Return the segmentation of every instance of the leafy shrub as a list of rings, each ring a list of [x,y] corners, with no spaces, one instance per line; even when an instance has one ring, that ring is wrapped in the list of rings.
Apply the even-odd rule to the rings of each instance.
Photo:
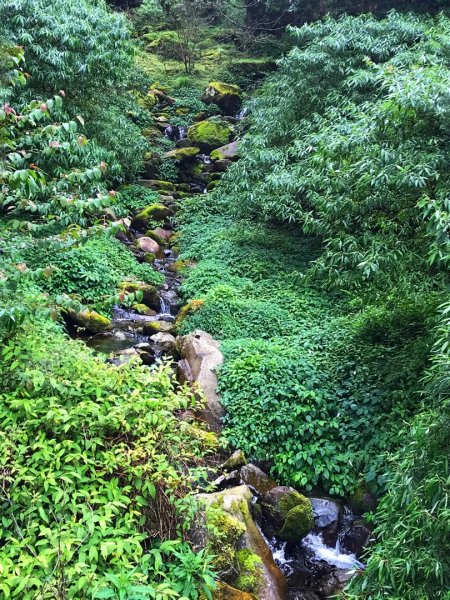
[[[67,107],[70,114],[82,114],[86,120],[86,134],[97,139],[108,151],[112,151],[122,164],[122,176],[129,178],[135,176],[139,170],[140,159],[145,151],[145,140],[124,110],[124,106],[138,110],[137,104],[126,95],[134,70],[133,62],[134,50],[127,24],[124,17],[109,10],[104,1],[78,0],[55,0],[50,5],[42,0],[7,0],[0,5],[0,37],[26,48],[27,69],[31,72],[28,89],[19,91],[17,95],[20,100],[37,96],[44,99],[64,89],[67,99]],[[108,176],[117,177],[117,173],[109,171]]]
[[[309,489],[318,484],[334,494],[351,493],[361,477],[365,475],[374,491],[385,489],[383,452],[395,449],[399,441],[395,432],[403,420],[417,411],[416,393],[429,351],[429,323],[425,317],[436,305],[435,299],[420,303],[396,302],[398,296],[392,295],[391,304],[398,307],[398,313],[368,303],[366,298],[354,298],[349,302],[335,292],[328,294],[307,284],[306,274],[321,247],[317,239],[301,237],[289,228],[264,225],[244,220],[236,222],[226,214],[226,206],[211,199],[200,198],[187,201],[181,210],[183,257],[197,264],[189,271],[181,289],[187,299],[201,298],[205,303],[183,321],[181,331],[187,332],[195,328],[205,329],[221,341],[226,360],[219,377],[222,400],[227,409],[225,434],[232,444],[243,449],[251,459],[273,461],[272,474],[282,481]]]
[[[192,512],[186,497],[195,483],[202,478],[202,459],[215,445],[214,436],[201,430],[193,423],[178,420],[174,414],[194,407],[197,402],[189,390],[175,391],[167,365],[153,370],[136,366],[112,367],[95,358],[81,343],[68,340],[50,320],[26,323],[15,338],[3,344],[0,409],[2,426],[0,450],[3,471],[1,500],[2,520],[0,530],[1,594],[31,600],[37,597],[90,597],[107,598],[128,597],[174,599],[181,596],[196,600],[201,590],[209,596],[213,581],[207,557],[193,553],[189,546],[181,542]]]

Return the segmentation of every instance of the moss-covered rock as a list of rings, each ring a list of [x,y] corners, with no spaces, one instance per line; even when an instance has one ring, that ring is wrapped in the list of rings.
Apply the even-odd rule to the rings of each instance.
[[[174,191],[176,188],[176,184],[175,184],[171,182],[162,180],[155,179],[151,179],[146,181],[146,186],[155,190]]]
[[[233,115],[238,112],[242,104],[242,99],[240,89],[237,85],[229,84],[218,81],[214,81],[209,84],[203,96],[203,101],[207,104],[213,103],[219,106],[223,113],[229,115]]]
[[[211,152],[210,157],[213,160],[224,160],[222,159],[236,160],[238,157],[238,142],[237,140],[226,145],[216,149]]]
[[[120,289],[121,291],[129,294],[133,293],[142,292],[142,303],[154,310],[159,311],[161,307],[160,299],[158,290],[154,286],[140,282],[131,282],[125,281],[120,284]]]
[[[151,229],[146,231],[145,236],[147,238],[149,238],[154,241],[157,245],[162,246],[166,246],[167,244],[167,240],[166,240],[159,235],[155,230]]]
[[[200,153],[200,148],[195,146],[190,147],[177,148],[170,151],[164,154],[164,158],[175,159],[173,160],[184,161],[192,160],[196,155]]]
[[[187,303],[180,311],[177,317],[176,322],[176,328],[179,328],[188,315],[193,313],[200,309],[205,305],[205,301],[201,299],[197,299],[199,300],[194,300]]]
[[[219,184],[219,180],[213,180],[208,183],[207,188],[206,188],[208,192],[212,192],[218,185]]]
[[[77,312],[70,309],[66,314],[67,317],[79,327],[84,328],[87,332],[95,334],[106,332],[112,328],[111,321],[106,317],[92,310],[85,310],[81,312]]]
[[[287,486],[277,486],[269,491],[263,498],[262,506],[263,512],[267,522],[265,524],[267,534],[272,535],[274,534],[281,539],[292,542],[300,540],[303,537],[313,528],[314,524],[312,505],[310,500],[292,488]]]
[[[309,533],[313,527],[314,523],[312,513],[311,505],[308,499],[304,498],[304,501],[293,508],[287,513],[283,527],[279,532],[279,537],[285,541],[294,542],[298,541]]]
[[[131,224],[131,228],[144,232],[148,227],[151,222],[158,222],[163,221],[169,218],[174,214],[172,210],[162,204],[151,204],[144,209],[134,217]]]
[[[221,465],[221,470],[231,471],[247,464],[247,458],[242,450],[238,449],[238,450],[234,451],[232,455]]]
[[[245,549],[239,550],[236,555],[238,563],[239,575],[235,582],[235,586],[240,590],[247,592],[256,592],[262,583],[262,559],[246,547]]]
[[[137,303],[132,305],[132,309],[136,312],[141,315],[150,316],[155,316],[157,312],[153,310],[146,306],[145,304],[141,303]]]
[[[160,245],[157,241],[152,238],[147,236],[142,237],[137,239],[135,243],[135,247],[139,250],[145,253],[150,253],[156,256],[162,256],[162,251]],[[164,241],[162,245],[165,245]]]
[[[188,131],[188,136],[194,144],[204,151],[210,151],[214,149],[228,144],[233,134],[233,128],[226,122],[221,119],[213,118],[207,120],[201,121],[191,126]]]
[[[153,264],[157,257],[154,253],[147,252],[144,257],[146,263],[151,264]]]
[[[175,329],[174,324],[164,321],[150,321],[145,323],[143,327],[143,331],[145,335],[152,336],[158,333],[170,333]]]

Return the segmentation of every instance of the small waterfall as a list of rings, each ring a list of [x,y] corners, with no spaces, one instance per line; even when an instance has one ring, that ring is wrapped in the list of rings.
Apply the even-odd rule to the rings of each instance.
[[[357,560],[356,556],[353,554],[347,554],[342,551],[339,540],[334,547],[327,546],[324,542],[321,534],[310,533],[302,540],[301,544],[306,548],[312,552],[312,560],[323,561],[340,569],[359,569],[364,568],[364,564]]]

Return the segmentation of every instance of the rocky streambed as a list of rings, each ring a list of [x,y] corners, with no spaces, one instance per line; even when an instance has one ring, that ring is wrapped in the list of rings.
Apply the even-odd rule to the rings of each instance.
[[[277,485],[259,466],[248,461],[241,451],[237,451],[217,469],[211,471],[211,479],[208,490],[198,495],[199,513],[191,534],[192,543],[199,548],[206,547],[216,556],[215,568],[221,578],[214,599],[258,600],[321,600],[332,597],[342,589],[348,579],[364,567],[361,557],[371,538],[371,533],[361,517],[371,498],[363,498],[357,506],[317,494],[309,497],[290,487]],[[159,289],[144,282],[125,280],[120,287],[122,299],[133,298],[132,304],[114,306],[110,321],[91,311],[66,315],[72,333],[104,356],[106,360],[118,366],[133,359],[151,367],[164,358],[172,362],[174,376],[179,382],[200,385],[207,399],[206,408],[198,415],[213,431],[220,431],[223,411],[217,391],[217,371],[223,360],[219,344],[204,331],[195,331],[187,336],[177,336],[177,329],[187,313],[198,308],[195,303],[184,306],[178,294],[181,281],[176,224],[177,203],[189,195],[213,188],[218,177],[237,157],[237,141],[233,139],[231,117],[224,116],[228,121],[209,120],[185,129],[162,122],[165,134],[178,144],[166,157],[179,161],[181,182],[175,183],[145,178],[140,184],[158,191],[160,200],[124,222],[124,231],[117,235],[140,262],[150,262],[165,279]],[[234,110],[240,105],[236,102],[226,106]],[[160,93],[158,100],[165,103],[165,95]],[[204,141],[205,131],[209,132],[209,142]],[[228,143],[217,148],[224,138]],[[152,165],[147,165],[147,177]]]

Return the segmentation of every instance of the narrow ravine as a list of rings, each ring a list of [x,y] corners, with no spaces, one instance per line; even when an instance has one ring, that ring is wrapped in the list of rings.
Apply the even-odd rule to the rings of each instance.
[[[329,498],[319,493],[307,498],[292,488],[278,485],[256,464],[248,463],[242,452],[237,451],[219,469],[216,479],[210,483],[216,491],[201,496],[208,504],[219,502],[230,515],[242,522],[246,532],[239,545],[237,556],[244,551],[261,561],[259,580],[255,579],[251,568],[241,559],[238,568],[241,573],[237,580],[234,572],[219,572],[224,585],[231,584],[256,592],[260,600],[315,600],[328,598],[341,590],[351,576],[365,567],[360,558],[371,537],[370,532],[360,515],[354,513],[347,503]],[[222,147],[216,154],[196,148],[194,155],[183,155],[183,150],[192,150],[192,143],[187,137],[189,128],[169,124],[163,124],[165,137],[177,143],[177,149],[167,153],[186,165],[179,183],[170,184],[156,180],[142,180],[140,185],[157,190],[161,187],[159,199],[168,212],[158,227],[146,232],[147,222],[141,223],[139,215],[125,221],[126,230],[118,236],[139,261],[145,261],[149,252],[154,253],[153,268],[165,278],[155,297],[146,300],[147,287],[145,283],[135,289],[143,296],[143,311],[118,305],[113,308],[110,330],[92,335],[80,334],[88,346],[105,355],[112,364],[119,365],[138,357],[146,366],[156,365],[161,358],[173,361],[175,375],[181,383],[197,380],[192,374],[193,362],[204,359],[213,344],[212,354],[218,353],[218,346],[204,332],[193,332],[200,341],[194,340],[188,353],[183,354],[184,338],[177,337],[177,320],[183,302],[178,293],[183,279],[178,270],[179,244],[176,215],[177,205],[187,195],[208,193],[206,179],[193,167],[196,163],[208,172],[222,173],[232,162],[222,156],[236,154],[238,141],[234,139],[230,141],[231,150]],[[220,429],[220,412],[205,418],[214,430]],[[244,115],[243,110],[234,117],[224,117],[235,126]],[[292,516],[303,502],[306,512],[294,520]],[[217,383],[216,375],[211,373],[213,391]],[[125,290],[134,292],[133,286],[125,283]]]

